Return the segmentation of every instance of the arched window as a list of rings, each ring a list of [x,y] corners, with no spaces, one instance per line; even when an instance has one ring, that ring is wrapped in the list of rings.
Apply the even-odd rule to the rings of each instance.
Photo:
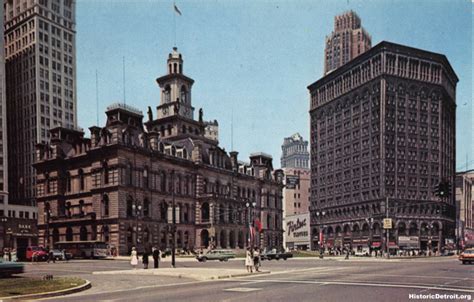
[[[53,231],[53,243],[55,243],[59,241],[60,241],[60,236],[59,232],[57,228],[54,228]]]
[[[202,204],[201,209],[201,220],[205,221],[209,221],[210,217],[210,210],[209,203],[206,202]]]
[[[171,89],[169,85],[166,85],[165,89],[164,90],[164,99],[165,103],[169,103],[171,100]]]
[[[84,202],[85,201],[81,200],[79,202],[79,214],[82,216],[84,216],[85,213],[84,208]]]
[[[80,191],[83,191],[85,188],[85,184],[84,173],[82,169],[79,169],[78,173],[79,179],[79,187]]]
[[[128,196],[127,199],[127,217],[132,217],[133,215],[133,201],[131,196]]]
[[[80,241],[87,241],[87,239],[88,235],[87,230],[85,226],[82,226],[80,229]]]
[[[185,103],[187,100],[187,90],[185,86],[183,86],[185,85],[181,86],[180,97],[181,102]]]
[[[174,63],[173,66],[173,72],[176,73],[177,73],[177,63]]]
[[[144,202],[143,213],[144,217],[149,217],[150,215],[150,203],[148,199],[146,198],[145,197]]]
[[[109,198],[107,194],[104,194],[102,198],[102,210],[103,216],[109,216]]]
[[[66,241],[73,241],[73,232],[71,227],[67,227],[66,232]]]

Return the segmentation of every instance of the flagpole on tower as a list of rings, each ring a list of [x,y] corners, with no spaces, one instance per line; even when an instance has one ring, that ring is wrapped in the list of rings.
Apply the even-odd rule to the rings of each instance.
[[[173,9],[175,12],[173,13],[174,29],[174,47],[176,47],[176,4],[174,0],[173,5]]]

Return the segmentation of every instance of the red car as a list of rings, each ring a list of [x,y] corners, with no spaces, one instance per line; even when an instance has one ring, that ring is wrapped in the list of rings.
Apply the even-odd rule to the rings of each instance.
[[[46,261],[48,258],[48,254],[44,248],[40,246],[28,246],[26,252],[26,260],[29,261],[33,261],[33,255],[35,261]]]

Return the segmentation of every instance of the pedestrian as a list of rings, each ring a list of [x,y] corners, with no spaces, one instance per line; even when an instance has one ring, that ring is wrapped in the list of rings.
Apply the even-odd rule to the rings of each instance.
[[[350,250],[348,249],[346,249],[346,253],[345,260],[348,260],[349,258]]]
[[[142,261],[144,268],[144,269],[148,269],[149,259],[149,255],[147,250],[145,248],[145,250],[142,256]]]
[[[253,264],[252,252],[250,248],[247,248],[245,261],[245,265],[247,269],[248,272],[253,273],[253,268],[252,270]]]
[[[154,246],[152,254],[154,262],[154,269],[159,268],[160,254],[160,250],[155,247]]]
[[[256,249],[255,250],[253,254],[253,260],[256,273],[257,272],[259,271],[260,263],[260,253],[258,248]]]
[[[135,247],[132,247],[131,256],[130,264],[132,265],[133,269],[136,269],[137,264],[138,266],[138,261],[137,252]]]
[[[55,260],[53,250],[49,250],[48,248],[48,258],[47,263],[50,263],[50,261],[54,261],[52,262],[55,263]]]

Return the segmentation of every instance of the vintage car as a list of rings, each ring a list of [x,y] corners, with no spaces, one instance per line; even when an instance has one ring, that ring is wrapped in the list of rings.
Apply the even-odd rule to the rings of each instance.
[[[26,260],[29,261],[45,261],[49,258],[48,254],[45,249],[41,246],[28,246],[26,250]]]
[[[459,255],[459,260],[462,261],[462,264],[470,263],[474,262],[474,248],[469,248],[465,250]]]
[[[211,250],[204,254],[200,254],[196,256],[196,259],[200,262],[204,262],[208,260],[228,261],[228,259],[235,258],[235,254],[233,251],[229,250],[219,250],[215,249],[217,250]]]
[[[4,259],[0,259],[0,277],[9,277],[14,274],[20,274],[24,272],[24,265],[20,263],[10,262],[6,262],[2,260]]]
[[[290,252],[278,251],[274,249],[269,251],[268,251],[261,254],[260,256],[261,260],[271,260],[276,259],[274,260],[279,260],[281,259],[286,260],[293,257],[293,254]]]

